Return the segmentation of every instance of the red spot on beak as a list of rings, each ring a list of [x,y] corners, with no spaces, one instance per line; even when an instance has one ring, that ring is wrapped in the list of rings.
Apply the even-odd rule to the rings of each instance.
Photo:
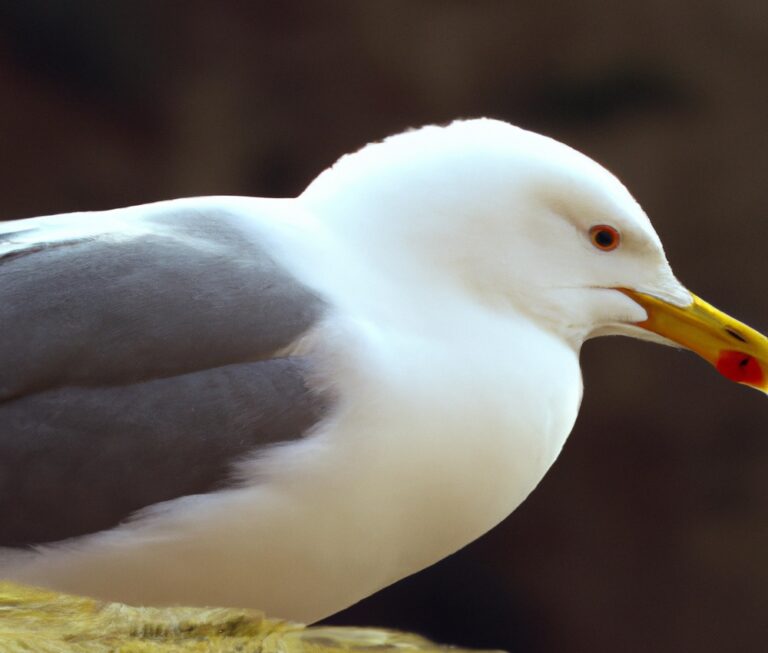
[[[724,376],[732,381],[760,387],[764,382],[764,373],[756,359],[750,355],[736,351],[727,350],[721,352],[716,363],[716,369]]]

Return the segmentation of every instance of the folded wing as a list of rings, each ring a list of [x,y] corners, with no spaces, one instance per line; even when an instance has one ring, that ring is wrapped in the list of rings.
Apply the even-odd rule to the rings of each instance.
[[[279,262],[243,213],[208,201],[185,200],[99,213],[62,215],[0,224],[0,546],[20,546],[63,539],[112,527],[139,508],[180,496],[214,490],[227,484],[233,462],[267,445],[302,437],[323,415],[325,400],[310,389],[311,359],[285,354],[324,315],[324,302],[294,278]]]

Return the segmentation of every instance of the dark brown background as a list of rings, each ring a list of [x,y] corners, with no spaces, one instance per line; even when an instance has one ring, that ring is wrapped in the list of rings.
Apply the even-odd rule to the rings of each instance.
[[[651,215],[680,278],[706,299],[766,330],[768,131],[768,5],[762,0],[464,2],[443,0],[289,2],[20,0],[0,3],[0,213],[4,219],[80,209],[98,209],[184,195],[210,194],[293,195],[340,154],[406,127],[463,116],[492,115],[550,134],[585,151],[622,177]],[[727,383],[692,355],[620,339],[590,342],[583,353],[586,395],[579,422],[560,459],[530,499],[498,529],[452,558],[331,620],[418,629],[443,641],[529,652],[698,651],[764,651],[768,635],[768,437],[768,403],[759,393]]]

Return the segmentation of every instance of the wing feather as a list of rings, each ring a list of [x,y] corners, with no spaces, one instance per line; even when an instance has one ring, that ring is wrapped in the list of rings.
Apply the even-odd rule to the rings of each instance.
[[[215,490],[227,482],[233,462],[267,445],[302,437],[324,415],[325,401],[309,387],[307,370],[314,364],[310,357],[287,357],[284,353],[321,318],[326,304],[280,265],[243,214],[214,208],[194,209],[188,201],[101,213],[56,216],[5,223],[0,236],[0,533],[0,546],[19,546],[68,538],[114,526],[140,508],[184,495]]]
[[[91,385],[133,382],[239,362],[264,359],[292,342],[312,324],[322,310],[322,301],[287,273],[249,231],[241,229],[241,218],[225,212],[190,212],[186,210],[164,212],[161,220],[147,221],[139,211],[105,221],[107,229],[91,227],[83,222],[99,222],[103,214],[74,214],[70,219],[18,221],[29,225],[1,238],[6,250],[0,259],[0,400],[71,383]]]

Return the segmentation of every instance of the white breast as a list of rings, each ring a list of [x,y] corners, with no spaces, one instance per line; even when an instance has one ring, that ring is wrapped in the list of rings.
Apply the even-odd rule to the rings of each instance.
[[[511,512],[536,485],[556,457],[575,419],[582,390],[576,353],[528,325],[484,314],[462,329],[450,324],[425,338],[423,333],[366,329],[364,323],[339,321],[326,336],[326,342],[345,341],[345,355],[338,357],[333,375],[343,398],[335,414],[314,437],[278,448],[244,468],[252,481],[249,487],[170,502],[145,518],[109,533],[82,538],[75,548],[53,547],[16,569],[15,578],[128,602],[217,604],[260,608],[273,615],[310,622],[335,612],[390,583],[439,560],[484,533]]]

